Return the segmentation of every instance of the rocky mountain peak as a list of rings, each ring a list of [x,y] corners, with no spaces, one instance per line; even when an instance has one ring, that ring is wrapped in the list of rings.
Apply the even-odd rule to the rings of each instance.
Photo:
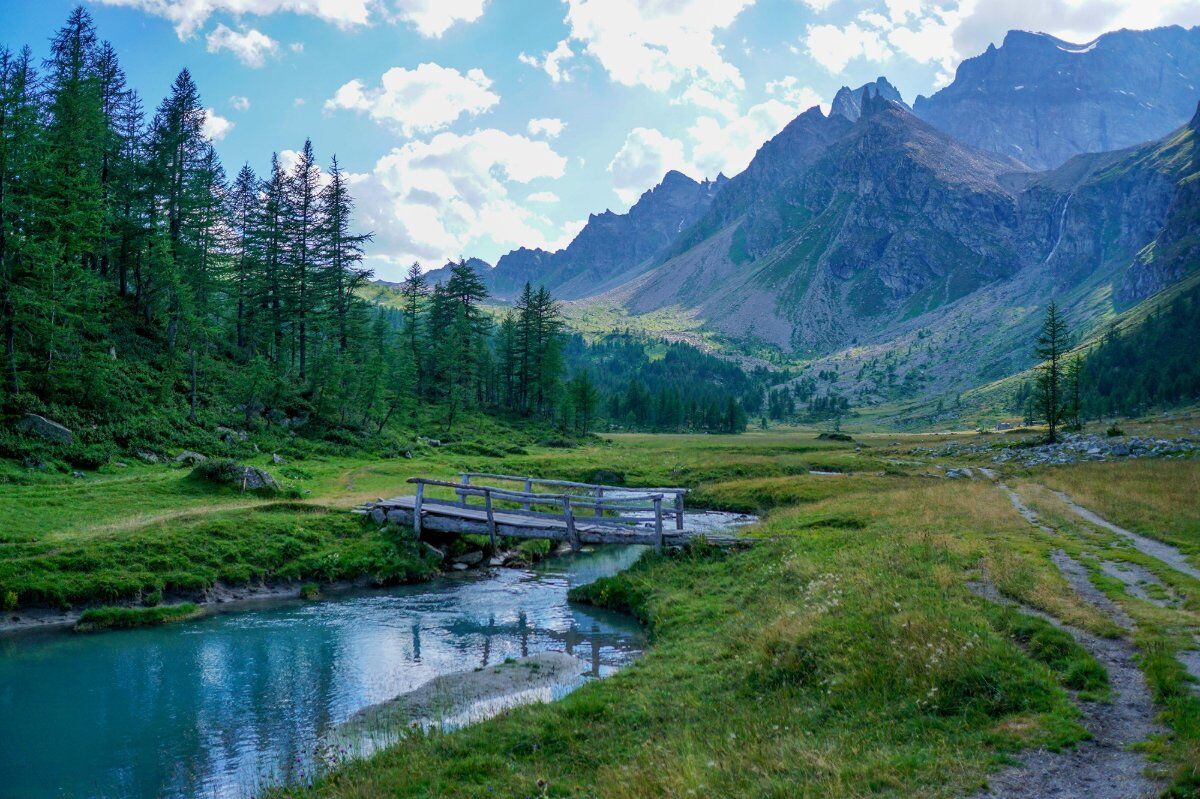
[[[1192,116],[1200,89],[1200,27],[1171,26],[1149,30],[1121,30],[1107,33],[1087,43],[1071,43],[1043,33],[1013,30],[1006,35],[1001,45],[960,63],[953,82],[929,98],[918,97],[913,105],[916,115],[971,146],[1011,157],[1036,170],[1055,168],[1076,155],[1121,149],[1157,139],[1182,125]]]
[[[904,105],[902,98],[898,90],[884,77],[880,76],[877,80],[854,89],[844,86],[836,94],[831,106],[831,115],[835,114],[840,115],[852,122],[856,121],[861,116],[864,98],[868,93]]]

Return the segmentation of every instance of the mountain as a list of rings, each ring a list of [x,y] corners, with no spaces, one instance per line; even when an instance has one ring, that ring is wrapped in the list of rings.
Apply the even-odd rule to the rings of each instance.
[[[866,399],[888,396],[886,387],[905,380],[914,391],[970,386],[1029,366],[1029,343],[1045,303],[1056,297],[1078,328],[1089,328],[1195,269],[1200,210],[1196,194],[1200,179],[1196,150],[1198,119],[1156,142],[1116,152],[1078,156],[1056,170],[1033,174],[1014,161],[961,144],[896,103],[866,92],[858,121],[809,110],[760,150],[746,172],[732,179],[707,211],[650,272],[615,293],[636,314],[673,306],[694,312],[712,328],[734,339],[765,342],[817,358],[842,390],[856,390]]]
[[[664,249],[668,246],[706,210],[726,180],[722,174],[712,181],[698,182],[677,171],[669,171],[658,186],[646,191],[626,214],[616,214],[610,210],[590,216],[585,226],[566,248],[555,252],[522,248],[503,255],[484,280],[495,297],[508,298],[517,296],[526,282],[544,286],[559,298],[574,299],[597,293],[641,274]]]
[[[999,48],[989,44],[987,51],[960,64],[953,82],[930,97],[917,97],[913,107],[917,116],[966,144],[1021,161],[1031,169],[1056,168],[1077,154],[1111,151],[1157,139],[1186,122],[1200,97],[1200,26],[1189,28],[1173,26],[1143,31],[1123,30],[1107,33],[1086,44],[1072,44],[1042,33],[1011,30]]]
[[[430,287],[443,284],[449,280],[451,275],[451,268],[456,264],[452,261],[448,261],[444,266],[425,272],[425,277]],[[493,270],[492,266],[482,259],[473,257],[465,259],[467,265],[471,267],[482,280],[486,283]]]
[[[854,90],[844,86],[836,93],[831,105],[831,114],[838,114],[853,122],[858,120],[861,115],[863,96],[868,91],[875,95],[900,104],[905,105],[899,92],[886,78],[881,76],[875,82],[866,84]]]

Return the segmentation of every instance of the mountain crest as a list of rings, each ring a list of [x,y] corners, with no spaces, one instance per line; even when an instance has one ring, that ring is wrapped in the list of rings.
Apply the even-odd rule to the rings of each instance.
[[[863,100],[868,93],[878,97],[882,97],[895,102],[901,105],[905,105],[899,92],[885,77],[880,76],[877,80],[854,89],[844,86],[837,92],[831,105],[831,115],[836,114],[844,117],[853,123],[863,114]]]

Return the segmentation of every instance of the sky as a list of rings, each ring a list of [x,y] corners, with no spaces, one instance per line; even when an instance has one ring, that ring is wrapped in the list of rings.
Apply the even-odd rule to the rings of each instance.
[[[414,260],[429,270],[464,255],[490,261],[517,247],[565,247],[593,212],[624,211],[671,168],[701,179],[742,171],[759,146],[804,109],[828,105],[841,85],[855,87],[885,74],[909,102],[950,82],[958,62],[981,52],[1013,28],[1043,31],[1082,45],[1108,29],[1200,24],[1199,0],[540,0],[84,0],[103,38],[112,41],[134,86],[150,109],[159,103],[182,66],[191,69],[209,113],[206,129],[231,176],[246,162],[264,174],[275,151],[288,163],[309,137],[322,164],[335,154],[352,181],[360,227],[374,232],[366,263],[383,279],[399,279]],[[65,0],[0,0],[0,44],[12,48],[29,44],[39,56],[74,4]]]

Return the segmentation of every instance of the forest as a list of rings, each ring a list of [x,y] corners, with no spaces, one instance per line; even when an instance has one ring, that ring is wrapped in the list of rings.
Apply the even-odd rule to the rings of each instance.
[[[405,284],[406,307],[400,312],[370,305],[359,294],[372,275],[362,264],[364,246],[372,236],[354,225],[354,201],[335,155],[323,169],[309,140],[296,153],[272,154],[265,176],[246,163],[230,180],[204,130],[206,114],[197,85],[185,68],[151,115],[127,82],[113,47],[99,39],[90,14],[80,6],[52,39],[49,57],[40,64],[30,49],[0,52],[0,329],[3,339],[0,407],[10,421],[31,413],[53,418],[74,432],[64,457],[78,465],[100,464],[116,451],[213,444],[213,430],[222,425],[340,438],[378,434],[392,422],[431,423],[446,432],[474,408],[549,421],[562,419],[561,319],[549,294],[531,289],[499,326],[480,308],[488,293],[468,269],[457,269],[445,287],[428,287],[417,272]],[[22,437],[3,431],[0,454],[21,458],[33,445]]]

